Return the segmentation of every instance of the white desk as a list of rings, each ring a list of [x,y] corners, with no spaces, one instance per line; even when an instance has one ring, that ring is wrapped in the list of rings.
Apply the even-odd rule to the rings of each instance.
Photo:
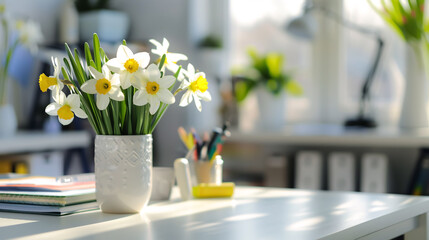
[[[419,239],[415,234],[420,234],[420,239],[429,239],[427,231],[428,224],[429,198],[398,195],[328,192],[285,189],[246,187],[238,187],[233,199],[205,199],[182,202],[178,198],[177,189],[175,189],[171,201],[149,204],[144,213],[127,215],[104,214],[99,211],[95,211],[60,217],[0,212],[0,239],[7,239],[122,239],[214,239],[218,240],[239,239],[343,239],[388,239],[414,230],[406,236],[412,239]]]

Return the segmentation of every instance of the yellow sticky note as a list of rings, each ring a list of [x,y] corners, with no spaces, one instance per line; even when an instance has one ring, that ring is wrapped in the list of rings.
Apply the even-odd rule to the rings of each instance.
[[[235,184],[232,182],[225,182],[220,185],[218,185],[210,183],[202,183],[198,185],[193,187],[192,190],[193,196],[196,198],[219,198],[230,197],[233,195],[234,191]]]

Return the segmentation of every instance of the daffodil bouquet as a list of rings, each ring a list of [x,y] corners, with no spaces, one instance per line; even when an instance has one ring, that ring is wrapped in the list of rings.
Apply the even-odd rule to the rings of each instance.
[[[150,56],[148,52],[133,53],[126,45],[125,41],[118,47],[116,58],[109,59],[100,45],[97,33],[93,36],[93,52],[91,52],[88,42],[84,44],[84,58],[82,58],[77,49],[71,50],[66,43],[65,47],[68,57],[63,59],[64,66],[62,66],[57,58],[51,60],[55,71],[50,77],[42,73],[39,78],[39,84],[41,91],[46,92],[49,88],[52,92],[53,102],[46,107],[45,112],[52,116],[58,116],[59,122],[64,125],[70,124],[73,120],[75,115],[80,118],[87,118],[97,134],[104,135],[140,135],[151,134],[170,105],[175,103],[175,98],[178,93],[183,92],[179,105],[183,107],[188,105],[193,101],[200,112],[202,108],[201,101],[211,101],[211,96],[208,91],[208,83],[204,72],[196,72],[194,66],[189,63],[186,70],[179,66],[176,62],[188,60],[186,56],[182,54],[168,52],[169,42],[164,38],[162,44],[154,39],[149,41],[156,46],[151,52],[159,57],[154,63],[150,63]],[[63,90],[65,85],[70,93],[67,97]],[[172,75],[168,74],[167,69]]]

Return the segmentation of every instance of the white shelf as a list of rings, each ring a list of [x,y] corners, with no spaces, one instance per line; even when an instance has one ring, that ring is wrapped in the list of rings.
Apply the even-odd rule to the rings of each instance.
[[[48,134],[43,132],[35,131],[20,131],[16,135],[4,138],[0,138],[0,155],[13,154],[47,151],[52,150],[58,150],[82,147],[86,147],[89,146],[91,138],[89,133],[85,131],[62,132],[55,134]]]
[[[285,127],[280,129],[244,131],[236,130],[231,130],[231,135],[226,142],[268,144],[284,144],[298,146],[348,146],[371,147],[429,147],[429,129],[406,130],[402,129],[392,128],[358,129],[348,129],[342,126],[334,125],[296,125]]]

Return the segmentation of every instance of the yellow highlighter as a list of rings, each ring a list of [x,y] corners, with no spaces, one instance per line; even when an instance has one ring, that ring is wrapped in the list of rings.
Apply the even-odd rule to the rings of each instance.
[[[219,185],[212,183],[202,183],[198,185],[193,187],[192,190],[193,196],[196,198],[224,198],[233,196],[235,184],[232,182],[225,182]]]

